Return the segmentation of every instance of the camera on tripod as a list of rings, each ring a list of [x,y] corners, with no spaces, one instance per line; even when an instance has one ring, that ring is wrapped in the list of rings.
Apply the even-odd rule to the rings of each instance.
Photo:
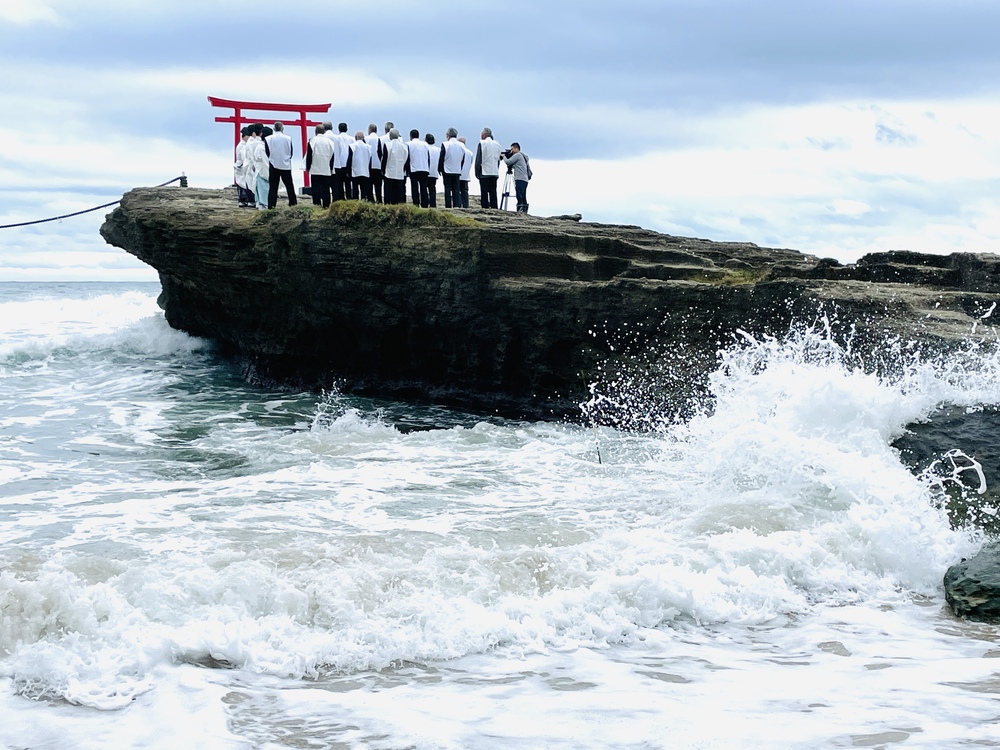
[[[512,156],[513,152],[511,149],[508,149],[502,152],[504,157],[508,159]]]

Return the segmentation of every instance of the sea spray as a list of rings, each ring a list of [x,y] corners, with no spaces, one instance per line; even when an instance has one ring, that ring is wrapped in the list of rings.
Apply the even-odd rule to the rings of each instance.
[[[930,481],[910,473],[890,443],[944,402],[974,409],[999,402],[995,354],[981,348],[938,359],[906,351],[892,374],[856,366],[853,352],[814,327],[783,338],[753,337],[723,348],[719,366],[707,373],[705,407],[645,430],[596,425],[602,461],[598,462],[592,426],[478,420],[416,405],[247,388],[211,350],[106,345],[168,330],[155,310],[147,319],[81,332],[55,373],[11,360],[0,371],[3,412],[19,417],[0,426],[0,453],[19,472],[4,483],[0,531],[0,674],[6,682],[0,742],[15,746],[167,746],[163,715],[184,732],[233,732],[252,745],[336,742],[375,747],[658,747],[666,734],[688,746],[849,746],[892,730],[947,746],[956,737],[988,740],[995,706],[986,692],[996,661],[987,657],[995,631],[967,631],[944,611],[939,581],[945,567],[976,548],[976,533],[950,527]],[[40,700],[61,737],[45,738],[33,711]],[[23,346],[62,347],[44,330]],[[107,719],[69,704],[112,709]]]
[[[501,646],[517,650],[627,642],[645,628],[685,618],[698,623],[765,623],[777,617],[805,614],[818,604],[897,599],[900,589],[930,593],[945,559],[955,555],[945,520],[928,500],[928,489],[902,467],[887,441],[912,417],[898,391],[874,375],[849,370],[836,360],[836,346],[816,333],[786,340],[757,341],[726,353],[722,367],[709,377],[715,402],[713,411],[644,441],[646,454],[598,467],[589,457],[588,434],[579,428],[550,426],[453,428],[450,435],[399,432],[349,407],[333,418],[330,398],[323,400],[309,433],[287,432],[266,444],[287,457],[277,463],[244,437],[244,474],[194,488],[178,482],[144,533],[170,533],[185,551],[141,555],[107,584],[184,660],[209,659],[280,675],[307,676],[324,667],[353,670],[379,667],[401,659],[443,659]],[[206,502],[197,528],[185,533],[171,518]],[[212,538],[212,554],[200,553],[193,540]],[[287,460],[308,446],[309,464]],[[166,579],[154,571],[178,571]]]

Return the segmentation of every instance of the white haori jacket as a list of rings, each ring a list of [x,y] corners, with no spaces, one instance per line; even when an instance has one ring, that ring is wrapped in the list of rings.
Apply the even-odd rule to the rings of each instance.
[[[462,174],[465,158],[465,146],[454,137],[446,140],[441,149],[441,154],[439,168],[444,174]]]
[[[356,139],[351,147],[353,153],[352,162],[352,177],[369,177],[370,151],[368,144],[365,141]]]
[[[327,138],[331,144],[334,149],[334,153],[336,154],[336,150],[339,139],[337,134],[328,130],[323,133],[323,137]],[[336,157],[333,165],[336,167]]]
[[[406,144],[409,152],[409,169],[410,173],[417,172],[429,172],[429,163],[430,155],[426,143],[418,138],[413,138]]]
[[[269,179],[269,162],[265,147],[263,138],[252,140],[252,144],[249,150],[249,155],[253,163],[256,175],[257,176],[266,180]]]
[[[382,155],[381,153],[382,162],[384,165],[388,151],[390,139],[388,133],[385,133],[379,137],[379,139],[382,145]]]
[[[390,139],[387,144],[386,157],[384,171],[384,176],[388,179],[394,179],[399,180],[405,178],[405,168],[409,155],[409,151],[406,144],[403,143],[401,139]]]
[[[370,151],[370,169],[382,170],[382,153],[384,149],[384,143],[377,133],[369,133],[365,139]]]
[[[256,181],[258,173],[258,167],[254,159],[254,153],[257,146],[260,142],[260,138],[253,134],[246,142],[246,149],[244,158],[245,174],[245,179],[244,186],[252,192],[256,190]]]
[[[345,133],[339,133],[330,137],[334,145],[334,169],[346,168],[348,165],[348,158],[350,154],[350,147],[353,140],[353,136],[349,136]]]
[[[435,144],[427,144],[427,148],[429,152],[429,178],[439,178],[439,165],[441,153],[441,147]]]
[[[481,140],[478,149],[476,159],[476,177],[492,177],[499,176],[499,162],[502,157],[503,151],[499,143],[489,137]]]
[[[264,139],[270,163],[274,168],[282,170],[292,170],[293,143],[291,138],[282,132],[276,132]]]
[[[470,182],[471,173],[474,163],[475,157],[472,151],[464,144],[461,144],[465,154],[465,159],[462,167],[460,181]]]
[[[307,157],[310,163],[308,169],[310,174],[317,175],[328,176],[333,173],[331,165],[334,155],[334,145],[331,139],[325,137],[325,134],[313,136],[309,143],[310,153]]]
[[[247,141],[241,139],[235,150],[234,179],[235,184],[246,189],[246,172],[248,164],[247,155]]]

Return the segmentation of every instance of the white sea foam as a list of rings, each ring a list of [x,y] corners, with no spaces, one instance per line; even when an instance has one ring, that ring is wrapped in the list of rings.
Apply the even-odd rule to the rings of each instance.
[[[21,471],[0,476],[9,488],[0,540],[0,671],[12,694],[1,703],[20,717],[23,698],[56,700],[144,716],[160,707],[181,719],[197,712],[177,696],[198,695],[220,746],[243,739],[249,746],[343,742],[352,747],[658,747],[665,746],[718,747],[878,745],[880,737],[907,737],[907,746],[946,746],[955,735],[988,740],[992,703],[974,688],[992,675],[988,641],[996,632],[956,624],[941,613],[940,580],[946,566],[977,548],[976,535],[950,529],[930,482],[906,471],[890,442],[943,402],[971,407],[1000,402],[996,355],[980,349],[933,361],[903,357],[892,376],[867,374],[821,331],[804,331],[785,339],[750,341],[729,351],[710,380],[713,406],[687,422],[645,434],[553,424],[480,424],[426,431],[402,432],[380,411],[338,394],[319,399],[312,420],[283,395],[216,394],[195,404],[170,394],[194,386],[177,374],[116,372],[108,404],[98,381],[81,377],[70,408],[56,390],[32,396],[47,407],[16,414],[0,430]],[[133,721],[112,732],[110,720],[98,736],[135,739]],[[54,430],[58,420],[76,420],[73,436]],[[64,746],[96,747],[80,734]],[[0,742],[14,743],[13,731],[0,727]]]
[[[154,356],[194,351],[206,347],[206,342],[170,328],[165,322],[156,302],[156,296],[135,291],[107,294],[81,299],[46,299],[0,302],[0,358],[19,354],[35,358],[47,356],[54,351],[118,350]]]

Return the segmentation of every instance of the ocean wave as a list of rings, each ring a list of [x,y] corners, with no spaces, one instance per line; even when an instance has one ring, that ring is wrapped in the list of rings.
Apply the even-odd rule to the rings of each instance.
[[[10,366],[54,356],[71,356],[87,353],[117,352],[126,354],[156,356],[181,355],[209,348],[208,342],[170,328],[156,304],[156,296],[136,291],[129,291],[118,294],[104,294],[84,299],[67,298],[26,300],[0,303],[0,361]]]
[[[105,409],[89,440],[132,431],[130,461],[97,461],[85,485],[61,476],[57,492],[37,476],[44,490],[10,507],[0,574],[0,672],[20,695],[112,709],[123,707],[156,682],[156,669],[176,663],[235,668],[276,677],[301,678],[487,653],[518,655],[639,643],[649,631],[776,629],[849,604],[881,610],[939,598],[944,567],[975,548],[976,533],[951,528],[929,482],[905,468],[891,441],[943,403],[978,406],[1000,402],[996,351],[972,347],[933,358],[900,347],[889,370],[866,367],[821,329],[802,329],[785,338],[747,339],[723,352],[720,365],[705,379],[711,402],[685,420],[667,420],[646,431],[566,424],[479,424],[408,432],[395,428],[380,410],[335,393],[317,398],[312,416],[299,414],[303,396],[254,404],[254,410],[288,411],[281,425],[249,418],[246,404],[224,404],[166,420],[174,403],[159,395],[155,403]],[[177,341],[156,342],[163,319],[138,313],[114,330],[78,334],[111,349],[172,354]],[[117,401],[126,405],[147,387],[124,376]],[[226,456],[217,471],[187,466],[215,454]],[[76,397],[103,404],[107,396],[97,387]],[[635,393],[637,417],[649,406]]]

